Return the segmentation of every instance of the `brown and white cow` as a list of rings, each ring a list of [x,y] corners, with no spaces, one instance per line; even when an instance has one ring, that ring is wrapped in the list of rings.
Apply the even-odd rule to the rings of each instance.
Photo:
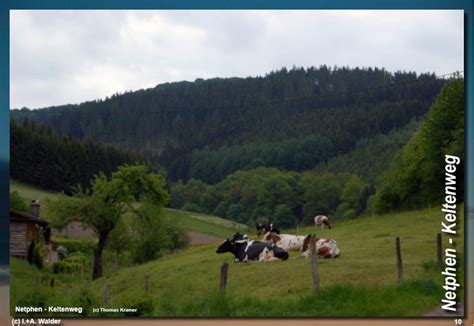
[[[277,246],[287,251],[301,251],[306,238],[310,237],[310,235],[305,235],[297,236],[299,235],[281,234],[277,234],[270,231],[265,234],[262,239],[264,241],[273,243]]]
[[[314,217],[315,224],[316,228],[324,228],[324,226],[326,226],[330,229],[331,229],[331,225],[327,216],[323,215],[318,215]]]
[[[335,258],[340,255],[340,251],[335,240],[327,238],[316,238],[316,248],[318,255],[318,257],[323,258]],[[306,258],[310,256],[310,236],[304,242],[301,250],[302,252],[302,256],[306,257]]]

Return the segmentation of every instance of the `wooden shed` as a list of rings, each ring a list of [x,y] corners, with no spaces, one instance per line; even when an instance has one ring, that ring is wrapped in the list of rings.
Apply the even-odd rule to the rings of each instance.
[[[10,255],[23,259],[27,259],[28,252],[28,248],[31,242],[42,236],[47,245],[49,242],[49,237],[50,233],[49,222],[39,217],[40,207],[38,201],[33,201],[31,205],[32,209],[32,213],[29,213],[10,209]]]

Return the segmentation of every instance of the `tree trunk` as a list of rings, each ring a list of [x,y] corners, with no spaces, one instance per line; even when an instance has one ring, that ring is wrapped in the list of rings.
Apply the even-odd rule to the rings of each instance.
[[[108,236],[109,233],[99,234],[99,239],[97,248],[94,249],[94,263],[93,268],[92,279],[94,280],[102,276],[103,274],[102,257],[103,251],[105,247]]]

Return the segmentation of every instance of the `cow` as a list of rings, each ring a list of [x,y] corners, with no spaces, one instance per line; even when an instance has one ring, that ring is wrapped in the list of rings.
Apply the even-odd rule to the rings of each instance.
[[[217,254],[229,252],[235,255],[235,262],[245,262],[250,260],[263,261],[288,260],[289,255],[285,250],[273,244],[253,240],[249,240],[247,236],[236,233],[231,240],[227,239],[223,241],[221,245],[217,248],[216,252]]]
[[[336,258],[340,255],[340,251],[335,240],[327,238],[316,238],[316,246],[318,257],[323,258]],[[302,252],[302,256],[306,258],[310,256],[310,241],[311,237],[306,237],[301,250]]]
[[[281,234],[277,234],[272,232],[268,232],[263,236],[262,241],[270,242],[283,249],[289,251],[301,251],[303,245],[306,238],[310,237],[310,235],[303,235],[297,236],[299,235]]]
[[[314,217],[315,224],[316,228],[324,228],[324,226],[326,226],[330,229],[331,229],[331,225],[327,216],[323,215],[318,215]]]
[[[280,230],[275,227],[273,223],[268,224],[256,223],[256,227],[257,235],[260,236],[268,232],[273,232],[279,234],[280,234]]]

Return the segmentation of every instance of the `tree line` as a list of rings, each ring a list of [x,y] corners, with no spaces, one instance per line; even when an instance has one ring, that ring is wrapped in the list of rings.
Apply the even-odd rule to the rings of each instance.
[[[427,115],[419,122],[414,120],[403,129],[393,131],[387,136],[380,136],[360,142],[352,152],[334,158],[309,171],[304,172],[286,171],[274,168],[260,167],[237,171],[227,176],[224,180],[214,184],[207,184],[194,178],[185,183],[176,183],[171,189],[171,206],[192,211],[214,214],[243,223],[251,224],[257,222],[270,220],[284,227],[290,227],[301,224],[312,223],[312,217],[317,214],[325,214],[335,218],[352,218],[365,213],[396,211],[407,209],[419,208],[441,204],[444,193],[444,154],[459,156],[464,163],[464,88],[463,80],[453,79],[440,92]],[[460,164],[457,175],[459,200],[463,202],[464,188],[464,164]]]
[[[48,190],[71,193],[72,187],[79,185],[85,188],[89,188],[91,179],[101,172],[108,176],[120,166],[127,163],[144,162],[144,158],[138,154],[110,145],[97,144],[89,139],[78,140],[70,136],[58,137],[50,127],[37,124],[34,120],[24,120],[19,124],[12,118],[10,124],[10,160],[11,164],[10,175],[13,179]]]
[[[453,79],[445,86],[437,97],[429,112],[425,117],[421,125],[408,142],[397,154],[390,166],[381,179],[375,199],[375,209],[379,212],[425,207],[432,205],[441,205],[444,197],[445,167],[444,155],[451,155],[458,156],[461,161],[456,174],[458,202],[464,201],[464,143],[465,132],[464,127],[465,119],[464,79]]]
[[[331,173],[317,174],[310,172],[301,173],[290,171],[283,171],[273,168],[258,167],[254,169],[243,171],[238,171],[230,175],[223,181],[214,185],[206,184],[199,180],[191,179],[186,184],[178,183],[174,184],[171,189],[171,207],[192,211],[213,214],[239,222],[249,224],[272,221],[282,227],[290,227],[298,225],[311,223],[313,217],[317,214],[323,214],[330,215],[335,218],[351,218],[361,214],[367,210],[367,198],[374,193],[374,188],[363,182],[358,176],[345,173],[336,175]]]
[[[12,115],[19,121],[27,118],[41,124],[50,125],[59,135],[70,135],[77,139],[90,138],[100,142],[115,144],[128,149],[137,149],[151,161],[163,165],[171,181],[198,179],[207,183],[217,183],[233,172],[243,169],[261,166],[300,171],[312,168],[331,158],[352,151],[359,140],[387,134],[395,128],[401,128],[414,119],[423,117],[445,81],[431,74],[417,74],[413,72],[389,72],[383,69],[369,68],[328,67],[323,65],[319,67],[281,69],[262,76],[243,78],[221,78],[161,84],[153,88],[120,94],[101,100],[35,110],[24,109],[12,111]]]

